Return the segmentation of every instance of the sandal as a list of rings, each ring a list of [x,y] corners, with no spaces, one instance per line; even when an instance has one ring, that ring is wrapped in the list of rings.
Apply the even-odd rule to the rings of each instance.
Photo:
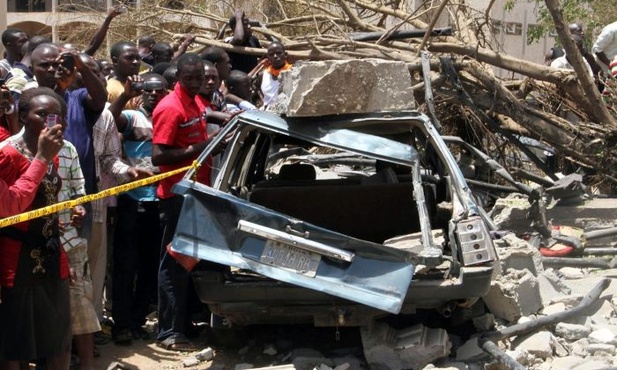
[[[169,337],[162,341],[157,341],[156,344],[157,346],[166,350],[180,352],[190,352],[197,351],[197,347],[196,347],[185,338],[181,337]]]

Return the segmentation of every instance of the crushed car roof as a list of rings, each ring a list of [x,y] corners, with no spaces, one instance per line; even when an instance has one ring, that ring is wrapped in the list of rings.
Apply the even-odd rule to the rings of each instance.
[[[419,119],[419,114],[414,112],[370,114],[342,115],[301,118],[297,117],[285,118],[273,113],[260,111],[246,111],[239,116],[240,121],[255,126],[275,132],[296,137],[312,143],[344,150],[351,150],[359,154],[374,158],[397,162],[404,165],[410,165],[419,160],[419,155],[413,146],[373,135],[384,135],[408,132],[412,126],[409,121]]]

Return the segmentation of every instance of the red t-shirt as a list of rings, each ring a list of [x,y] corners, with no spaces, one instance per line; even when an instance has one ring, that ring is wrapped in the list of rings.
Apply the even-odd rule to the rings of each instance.
[[[174,148],[185,148],[204,141],[208,139],[206,128],[206,123],[203,117],[204,109],[202,101],[191,96],[177,83],[173,91],[159,102],[152,114],[153,132],[153,144],[165,145]],[[157,190],[157,197],[162,198],[168,198],[174,195],[171,191],[172,186],[183,178],[184,174],[182,173],[167,178],[160,181]],[[197,181],[206,185],[210,185],[210,165],[202,165],[197,172]],[[197,156],[172,165],[163,165],[159,166],[162,173],[190,165]]]

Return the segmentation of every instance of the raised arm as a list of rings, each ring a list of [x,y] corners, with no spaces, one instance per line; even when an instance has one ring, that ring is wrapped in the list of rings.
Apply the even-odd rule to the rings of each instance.
[[[77,71],[81,74],[84,85],[88,91],[88,95],[86,99],[86,103],[91,110],[95,112],[101,112],[105,107],[107,100],[107,91],[101,80],[99,78],[94,72],[83,60],[81,56],[75,56],[75,64]],[[94,66],[96,63],[88,56],[84,55],[84,58],[90,58]]]
[[[245,28],[243,22],[245,15],[244,10],[238,9],[234,12],[235,22],[235,26],[233,30],[233,37],[230,43],[233,45],[238,46],[243,44],[245,39]]]
[[[89,45],[83,52],[91,56],[93,56],[102,44],[105,38],[110,26],[111,22],[114,18],[122,13],[122,5],[115,5],[110,9],[108,14],[99,28],[95,33],[92,38]]]
[[[122,133],[125,129],[127,124],[127,118],[122,113],[126,104],[133,98],[140,95],[140,91],[132,88],[134,82],[140,82],[142,81],[141,77],[137,76],[129,76],[123,85],[124,85],[124,91],[119,95],[117,99],[112,102],[108,109],[112,114],[114,118],[117,130]]]
[[[185,34],[182,39],[181,43],[175,52],[173,56],[172,60],[175,60],[185,53],[193,41],[194,43],[196,36],[193,34]]]

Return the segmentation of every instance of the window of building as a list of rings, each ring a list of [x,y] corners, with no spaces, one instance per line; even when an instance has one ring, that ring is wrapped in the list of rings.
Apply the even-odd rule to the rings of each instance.
[[[45,0],[16,0],[15,6],[16,12],[43,12],[47,11],[46,7]]]
[[[522,25],[521,23],[513,22],[505,22],[504,25],[504,33],[508,35],[521,35],[522,33]]]

